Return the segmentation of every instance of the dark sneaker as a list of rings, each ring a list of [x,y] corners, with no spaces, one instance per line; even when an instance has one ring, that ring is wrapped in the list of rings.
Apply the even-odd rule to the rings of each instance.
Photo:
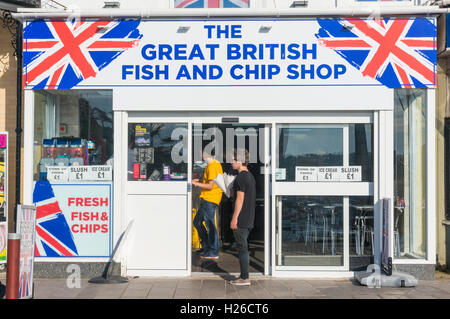
[[[250,286],[251,284],[250,279],[246,279],[238,278],[238,279],[231,281],[230,280],[230,284],[238,286]]]

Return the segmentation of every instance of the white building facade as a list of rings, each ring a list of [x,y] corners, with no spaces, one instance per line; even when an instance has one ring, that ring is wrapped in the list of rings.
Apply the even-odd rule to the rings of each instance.
[[[133,224],[115,259],[120,262],[122,275],[157,276],[186,276],[213,271],[238,272],[229,262],[232,252],[224,249],[214,267],[201,263],[197,255],[197,235],[191,221],[198,207],[198,189],[192,187],[191,180],[202,175],[201,151],[210,149],[229,174],[232,150],[240,145],[251,153],[250,169],[258,184],[255,226],[250,240],[251,272],[267,276],[288,277],[347,277],[371,264],[380,264],[382,252],[391,258],[394,269],[410,272],[421,278],[433,278],[436,252],[435,207],[435,161],[436,19],[439,8],[409,1],[384,2],[348,1],[309,1],[306,6],[298,1],[153,1],[145,7],[138,1],[122,3],[119,8],[102,8],[104,3],[79,1],[80,9],[24,11],[14,15],[24,23],[24,85],[25,95],[24,204],[36,203],[38,216],[36,258],[38,269],[52,270],[68,263],[80,263],[85,271],[108,262],[128,225]],[[233,244],[227,225],[233,200],[224,195],[216,215],[222,247]],[[383,199],[388,201],[387,220],[383,221]],[[180,6],[210,6],[210,8],[176,8]]]

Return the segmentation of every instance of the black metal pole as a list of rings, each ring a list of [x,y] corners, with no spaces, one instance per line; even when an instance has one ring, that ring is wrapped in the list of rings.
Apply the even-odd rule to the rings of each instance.
[[[15,187],[16,195],[16,204],[14,210],[14,228],[15,230],[17,219],[17,205],[20,204],[21,190],[21,151],[22,127],[22,60],[22,47],[23,43],[22,36],[22,24],[20,21],[16,21],[16,46],[17,68],[17,86],[16,91],[17,91],[16,130],[15,128],[16,136],[16,183]]]

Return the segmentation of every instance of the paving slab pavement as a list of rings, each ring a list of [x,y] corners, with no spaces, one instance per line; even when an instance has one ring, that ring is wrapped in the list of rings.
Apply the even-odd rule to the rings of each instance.
[[[328,280],[320,279],[297,279],[277,278],[260,276],[253,278],[251,286],[238,287],[231,285],[225,280],[218,276],[194,276],[178,278],[161,277],[155,278],[130,278],[129,282],[118,284],[90,284],[87,279],[81,279],[76,286],[73,281],[68,283],[66,279],[49,279],[35,278],[35,299],[324,299],[450,299],[450,278],[445,278],[432,281],[420,281],[418,287],[408,288],[370,288],[360,285],[355,279],[342,280],[332,279]],[[0,273],[0,286],[6,284],[4,273]]]

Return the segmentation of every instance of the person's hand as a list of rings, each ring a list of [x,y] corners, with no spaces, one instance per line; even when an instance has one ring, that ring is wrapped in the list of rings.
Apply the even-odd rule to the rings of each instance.
[[[230,228],[233,230],[237,230],[238,226],[237,228],[237,220],[233,219],[232,220],[230,224]]]
[[[197,178],[192,180],[192,185],[197,186],[198,182],[199,184],[199,179]]]

